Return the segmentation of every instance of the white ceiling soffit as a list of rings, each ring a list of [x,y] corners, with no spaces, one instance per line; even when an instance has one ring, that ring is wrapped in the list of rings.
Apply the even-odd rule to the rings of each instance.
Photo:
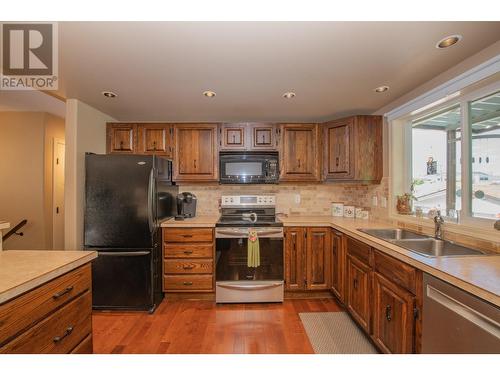
[[[0,111],[31,112],[46,112],[60,117],[65,118],[66,107],[65,102],[39,91],[31,90],[27,91],[0,91]]]
[[[59,26],[60,81],[58,94],[67,98],[76,98],[122,121],[318,121],[353,114],[368,114],[373,112],[495,42],[500,38],[500,22],[125,22],[61,22]],[[437,41],[451,34],[461,34],[464,38],[456,45],[442,51],[435,47]],[[107,89],[118,94],[117,98],[107,99],[100,93]],[[382,85],[391,86],[386,93],[375,93],[373,89]],[[206,98],[201,94],[207,90],[216,91],[216,98]],[[286,100],[281,96],[288,91],[296,92],[296,98]]]

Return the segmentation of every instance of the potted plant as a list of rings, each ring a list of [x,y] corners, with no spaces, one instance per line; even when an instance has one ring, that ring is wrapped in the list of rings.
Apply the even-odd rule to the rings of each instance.
[[[419,185],[423,183],[423,180],[414,179],[410,185],[410,193],[405,193],[401,195],[397,195],[397,212],[400,214],[409,215],[413,213],[413,201],[418,201],[414,193],[415,189],[415,185]]]

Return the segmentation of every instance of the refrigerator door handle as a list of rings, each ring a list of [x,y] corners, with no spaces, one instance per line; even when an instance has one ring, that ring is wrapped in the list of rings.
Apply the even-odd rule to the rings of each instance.
[[[154,190],[154,168],[152,168],[150,172],[149,178],[148,189],[148,203],[147,201],[148,207],[147,206],[148,216],[148,222],[150,233],[153,233],[155,228],[154,229],[155,224],[154,223],[153,212],[154,196],[153,198]]]
[[[150,252],[148,251],[127,252],[108,252],[98,251],[98,256],[131,256],[129,257],[137,256],[141,256],[150,254]]]

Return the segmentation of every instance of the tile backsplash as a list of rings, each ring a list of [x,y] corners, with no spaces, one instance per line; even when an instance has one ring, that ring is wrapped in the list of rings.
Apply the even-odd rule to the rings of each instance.
[[[300,183],[294,184],[290,183],[275,185],[204,185],[190,184],[180,185],[179,191],[190,191],[198,197],[197,210],[197,215],[215,215],[219,213],[219,203],[222,195],[267,194],[276,195],[277,212],[292,215],[331,215],[331,202],[340,202],[368,209],[373,218],[384,218],[387,214],[387,208],[380,207],[381,197],[388,197],[386,177],[378,185],[353,183],[310,184]],[[378,207],[372,206],[372,198],[375,194],[378,198]]]

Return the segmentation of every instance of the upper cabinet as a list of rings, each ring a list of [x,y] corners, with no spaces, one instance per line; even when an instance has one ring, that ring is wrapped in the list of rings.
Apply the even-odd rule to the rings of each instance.
[[[332,121],[323,125],[323,137],[324,141],[323,154],[323,177],[327,180],[346,180],[366,182],[378,182],[382,177],[383,160],[382,159],[382,116],[354,116],[348,118]]]
[[[319,154],[320,144],[318,124],[281,124],[280,129],[281,140],[280,145],[281,172],[280,177],[280,181],[320,181],[320,159]]]
[[[171,158],[173,153],[173,126],[169,124],[163,124],[138,124],[138,143],[137,152],[141,154],[151,154],[166,156]]]
[[[137,125],[135,124],[111,123],[107,123],[107,153],[117,153],[132,154],[136,152],[137,132]]]
[[[225,123],[220,126],[219,131],[219,144],[220,150],[227,151],[240,151],[275,150],[278,145],[277,128],[275,124],[265,123]]]
[[[188,181],[192,182],[201,181],[218,181],[218,175],[217,131],[217,124],[176,124],[174,127],[175,154],[174,159],[174,180],[179,181]]]

